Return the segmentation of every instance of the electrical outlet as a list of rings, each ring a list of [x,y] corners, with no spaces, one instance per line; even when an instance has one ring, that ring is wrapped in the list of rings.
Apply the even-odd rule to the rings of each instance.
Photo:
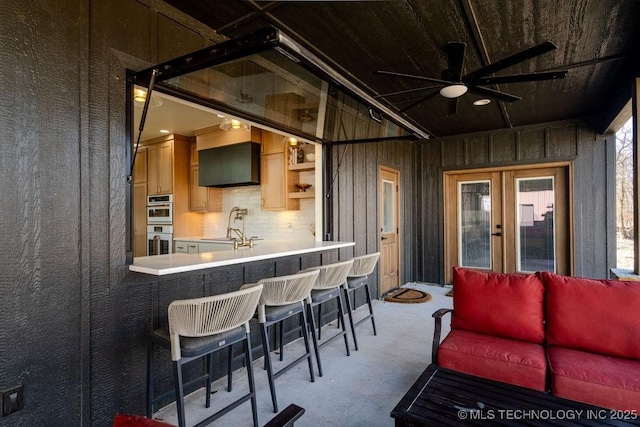
[[[24,403],[23,386],[19,385],[8,389],[0,390],[0,417],[8,416],[9,415],[20,410],[24,408]]]

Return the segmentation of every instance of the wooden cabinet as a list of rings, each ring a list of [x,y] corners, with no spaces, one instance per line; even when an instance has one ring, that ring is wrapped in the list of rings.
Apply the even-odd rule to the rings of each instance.
[[[134,235],[133,248],[133,257],[146,256],[147,252],[146,206],[147,202],[147,147],[138,147],[138,151],[135,160],[133,172],[133,231]]]
[[[147,195],[162,194],[173,194],[173,223],[174,237],[195,236],[201,235],[203,227],[203,216],[191,212],[190,205],[191,182],[192,140],[188,137],[175,134],[168,135],[144,141],[147,152]],[[143,206],[147,205],[145,200]]]
[[[148,195],[163,194],[171,194],[173,191],[173,153],[174,145],[173,141],[167,141],[149,145],[147,150],[148,160],[147,167],[148,165]]]
[[[133,184],[143,183],[147,183],[148,167],[148,162],[147,147],[141,145],[138,149],[135,159],[133,171]]]
[[[220,188],[199,186],[199,176],[198,153],[196,149],[196,144],[194,141],[191,145],[190,187],[190,210],[193,212],[222,212],[222,189]]]
[[[261,210],[295,210],[299,209],[299,200],[287,197],[289,193],[294,191],[296,174],[288,169],[288,150],[285,137],[271,132],[263,131],[263,139],[261,159]]]
[[[133,257],[147,256],[147,233],[146,214],[147,192],[147,182],[133,183],[133,213],[134,217],[133,221],[134,235]]]

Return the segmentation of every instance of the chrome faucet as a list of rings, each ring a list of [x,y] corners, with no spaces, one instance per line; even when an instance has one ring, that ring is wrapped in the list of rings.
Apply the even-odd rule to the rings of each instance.
[[[253,242],[251,238],[248,245],[247,243],[244,228],[244,217],[247,215],[248,211],[246,208],[233,207],[229,214],[227,232],[227,238],[232,239],[232,231],[240,238],[240,242],[238,242],[238,239],[234,237],[234,249],[237,249],[238,246],[247,246],[253,247]],[[242,229],[231,227],[231,218],[235,212],[235,217],[233,218],[234,224],[238,220],[242,220]]]

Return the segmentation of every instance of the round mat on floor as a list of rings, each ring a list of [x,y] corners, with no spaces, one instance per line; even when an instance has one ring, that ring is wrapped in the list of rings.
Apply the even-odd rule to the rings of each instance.
[[[408,288],[401,288],[389,294],[385,297],[385,301],[389,302],[406,303],[420,303],[429,301],[433,298],[429,293],[414,289]]]

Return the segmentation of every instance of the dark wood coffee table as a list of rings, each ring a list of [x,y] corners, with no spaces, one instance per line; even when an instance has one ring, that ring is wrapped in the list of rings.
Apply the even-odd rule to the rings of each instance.
[[[549,394],[461,373],[431,365],[430,364],[390,414],[397,426],[456,426],[479,425],[547,426],[552,425],[577,426],[621,426],[640,425],[640,414],[629,411],[625,412],[605,409],[556,397]]]

